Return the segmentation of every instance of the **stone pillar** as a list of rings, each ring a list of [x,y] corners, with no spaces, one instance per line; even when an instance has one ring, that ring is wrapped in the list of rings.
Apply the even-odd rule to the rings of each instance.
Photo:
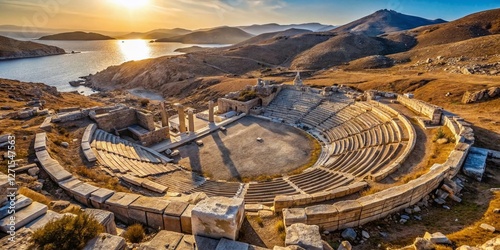
[[[214,122],[214,103],[213,101],[209,101],[208,106],[209,104],[209,122],[212,123]]]
[[[160,104],[160,111],[162,122],[162,127],[167,128],[165,138],[168,139],[170,138],[170,132],[169,123],[168,119],[169,119],[168,115],[165,109],[165,104],[166,103],[162,102]]]
[[[183,105],[182,105],[178,103],[174,105],[176,107],[178,111],[179,125],[179,131],[182,133],[186,132],[185,116],[184,109]]]
[[[188,115],[189,129],[190,132],[195,132],[194,121],[194,111],[193,109],[189,109],[188,111]]]
[[[165,103],[163,102],[160,103],[160,109],[162,110],[160,110],[162,125],[162,127],[167,127],[169,126],[169,122],[168,120],[169,118],[167,113],[165,109]]]

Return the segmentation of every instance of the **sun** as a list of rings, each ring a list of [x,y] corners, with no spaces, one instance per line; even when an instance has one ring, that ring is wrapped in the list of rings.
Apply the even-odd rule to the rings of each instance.
[[[142,7],[148,4],[149,2],[149,0],[112,0],[113,3],[130,8],[135,8]]]

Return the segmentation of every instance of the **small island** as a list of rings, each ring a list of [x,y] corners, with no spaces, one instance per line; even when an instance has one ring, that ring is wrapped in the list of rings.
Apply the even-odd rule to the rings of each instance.
[[[22,41],[2,36],[0,36],[0,60],[16,59],[23,58],[40,57],[44,56],[64,54],[66,53],[64,49],[54,46],[46,45],[29,41]]]
[[[40,37],[39,40],[76,40],[80,41],[101,40],[114,40],[115,38],[96,33],[88,32],[74,31],[76,32],[70,32],[62,33]]]

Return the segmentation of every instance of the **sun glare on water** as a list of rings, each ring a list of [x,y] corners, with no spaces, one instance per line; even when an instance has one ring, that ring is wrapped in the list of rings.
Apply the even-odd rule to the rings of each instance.
[[[149,0],[112,0],[113,3],[130,8],[136,8],[146,6],[149,2]]]
[[[120,46],[120,50],[126,62],[127,61],[136,60],[140,60],[145,59],[150,57],[150,51],[149,42],[146,40],[125,40],[121,41],[116,41],[118,42]]]

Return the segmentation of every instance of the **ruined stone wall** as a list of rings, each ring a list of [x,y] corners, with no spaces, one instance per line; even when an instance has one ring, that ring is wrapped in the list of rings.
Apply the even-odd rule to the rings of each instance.
[[[67,171],[55,160],[50,155],[46,149],[35,152],[40,164],[54,182],[65,191],[69,196],[85,206],[100,209],[104,209],[114,213],[115,217],[126,223],[135,223],[137,222],[155,229],[166,230],[177,232],[191,233],[191,211],[194,206],[186,202],[172,201],[159,197],[147,197],[135,194],[117,192],[104,188],[100,188],[81,181],[74,177]],[[2,190],[2,177],[0,174],[0,190]],[[46,135],[42,133],[36,135],[45,138]]]
[[[158,143],[166,139],[167,139],[167,134],[169,133],[169,129],[168,127],[165,127],[161,128],[151,131],[148,133],[139,137],[139,140],[142,142],[143,146],[150,146]]]
[[[319,226],[326,230],[332,231],[349,227],[355,227],[379,219],[408,207],[414,205],[439,186],[444,179],[453,177],[457,174],[464,162],[468,152],[473,143],[470,139],[471,128],[460,118],[451,116],[444,119],[444,123],[455,135],[458,139],[454,149],[450,154],[446,162],[442,164],[436,164],[431,168],[429,172],[403,185],[390,188],[377,193],[359,198],[355,200],[350,200],[337,202],[331,205],[322,205],[310,206],[303,208],[297,208],[283,209],[283,214],[285,225],[288,226],[294,223],[302,223]]]
[[[430,119],[432,125],[436,125],[440,124],[441,120],[442,112],[441,108],[437,107],[437,106],[427,103],[417,99],[413,99],[406,97],[402,95],[398,95],[397,100],[402,104],[412,110],[420,114],[424,115],[428,118]]]
[[[107,132],[113,132],[113,129],[121,129],[126,128],[132,125],[137,123],[137,118],[136,113],[134,109],[123,109],[112,112],[103,114],[96,115],[94,119],[97,123],[99,128]]]
[[[278,88],[277,86],[277,91],[274,93],[272,93],[265,97],[261,97],[262,102],[262,106],[267,107],[272,101],[280,92],[282,88],[280,85]]]
[[[218,101],[218,109],[219,113],[225,113],[231,111],[242,112],[248,114],[253,107],[257,106],[259,102],[259,98],[256,98],[246,102],[240,102],[240,101],[223,98],[219,98]]]
[[[150,131],[154,131],[155,129],[154,117],[153,114],[144,112],[139,110],[137,110],[136,113],[137,120],[137,124],[138,124],[144,128],[145,128]]]

